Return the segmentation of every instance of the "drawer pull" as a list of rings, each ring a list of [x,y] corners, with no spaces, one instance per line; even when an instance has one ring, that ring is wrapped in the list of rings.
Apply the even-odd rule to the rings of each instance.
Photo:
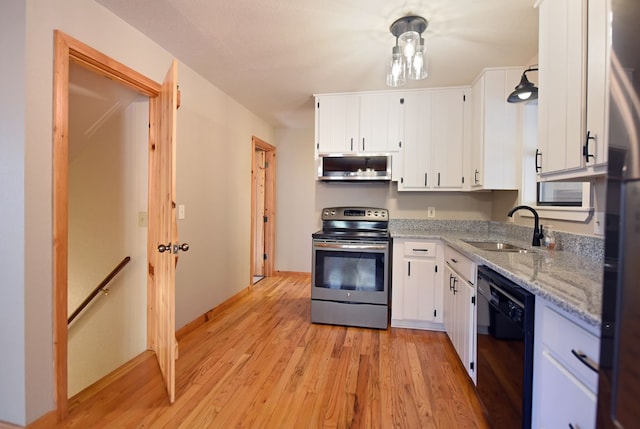
[[[574,356],[581,362],[588,367],[588,368],[597,373],[599,372],[598,364],[587,356],[585,353],[579,350],[572,349],[571,351]]]
[[[415,252],[428,252],[429,250],[430,249],[425,249],[413,248],[412,250]]]
[[[454,263],[458,263],[458,261],[456,259],[452,258],[451,257],[451,261]]]

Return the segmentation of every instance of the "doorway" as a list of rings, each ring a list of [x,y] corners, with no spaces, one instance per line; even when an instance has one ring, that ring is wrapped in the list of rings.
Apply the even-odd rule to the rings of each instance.
[[[147,301],[155,303],[152,308],[147,305],[147,346],[156,352],[172,403],[174,399],[174,363],[176,352],[174,315],[175,303],[172,298],[175,291],[174,279],[176,256],[166,259],[161,267],[158,262],[160,258],[156,248],[158,243],[177,242],[177,233],[171,222],[175,217],[175,211],[171,204],[174,200],[175,181],[174,160],[169,158],[175,151],[175,128],[177,104],[177,62],[173,60],[163,84],[159,84],[109,57],[56,29],[55,36],[53,99],[53,254],[53,306],[54,374],[56,414],[59,421],[68,415],[68,396],[67,369],[68,349],[67,322],[69,232],[68,228],[69,134],[69,69],[72,62],[131,88],[149,98],[149,193],[147,254],[148,258]],[[160,309],[157,303],[161,299],[169,304]],[[164,189],[167,202],[157,197]],[[166,371],[162,364],[165,360],[170,363]]]
[[[268,143],[254,136],[252,137],[251,200],[251,252],[250,263],[251,271],[250,286],[262,279],[273,275],[275,240],[275,162],[276,148]]]

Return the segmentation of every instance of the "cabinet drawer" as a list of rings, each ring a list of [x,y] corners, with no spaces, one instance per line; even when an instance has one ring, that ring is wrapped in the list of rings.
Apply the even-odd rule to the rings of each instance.
[[[407,256],[434,257],[436,257],[437,251],[437,243],[433,242],[421,241],[410,241],[404,243],[404,255]]]
[[[595,428],[596,410],[596,395],[570,373],[546,351],[542,353],[542,357],[539,367],[541,373],[540,377],[547,383],[544,393],[539,395],[537,412],[538,418],[535,428],[570,428],[591,429]]]
[[[554,357],[582,382],[594,392],[597,392],[598,374],[592,370],[573,353],[581,353],[597,364],[599,359],[599,339],[595,336],[549,307],[544,307],[542,331],[543,343]]]
[[[452,248],[448,246],[445,249],[445,261],[450,266],[468,282],[472,284],[476,284],[476,266],[474,262]]]

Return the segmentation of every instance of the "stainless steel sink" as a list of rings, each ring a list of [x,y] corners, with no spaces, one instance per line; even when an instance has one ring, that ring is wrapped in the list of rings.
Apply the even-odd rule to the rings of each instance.
[[[533,250],[527,249],[519,246],[504,242],[496,241],[483,241],[461,240],[473,246],[482,250],[500,252],[525,253],[533,252]]]

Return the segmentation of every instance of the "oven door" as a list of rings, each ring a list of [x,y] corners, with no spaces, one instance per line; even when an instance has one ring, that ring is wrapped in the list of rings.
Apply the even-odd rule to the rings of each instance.
[[[312,299],[356,303],[362,303],[388,305],[388,263],[389,241],[314,240],[313,245],[312,284]]]

